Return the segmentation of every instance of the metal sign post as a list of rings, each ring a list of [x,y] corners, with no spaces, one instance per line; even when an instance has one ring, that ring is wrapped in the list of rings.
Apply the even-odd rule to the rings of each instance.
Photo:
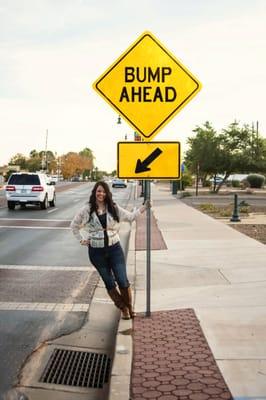
[[[146,229],[147,234],[146,241],[147,239],[146,248],[146,317],[150,317],[151,315],[150,305],[151,303],[151,209],[150,205],[151,195],[151,185],[150,180],[146,180],[148,181],[145,181],[146,185],[146,195],[145,197],[148,202],[147,212]]]
[[[193,74],[150,32],[145,31],[94,83],[93,87],[111,107],[133,127],[134,131],[141,135],[145,142],[150,142],[165,125],[184,107],[188,104],[201,89],[201,84]],[[177,143],[173,145],[153,142],[149,145],[140,143],[140,147],[136,150],[137,143],[128,147],[126,152],[121,151],[121,159],[117,167],[119,177],[145,180],[145,198],[148,202],[147,213],[147,278],[146,282],[147,298],[146,316],[150,318],[151,267],[151,211],[150,207],[151,191],[151,179],[161,178],[166,179],[178,179],[180,175],[180,152],[177,148]]]

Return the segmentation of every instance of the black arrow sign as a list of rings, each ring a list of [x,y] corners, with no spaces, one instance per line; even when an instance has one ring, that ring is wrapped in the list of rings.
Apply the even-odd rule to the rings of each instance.
[[[138,158],[135,170],[135,173],[139,173],[148,171],[152,168],[147,167],[162,153],[162,151],[161,149],[157,147],[146,159],[142,161],[139,159]]]

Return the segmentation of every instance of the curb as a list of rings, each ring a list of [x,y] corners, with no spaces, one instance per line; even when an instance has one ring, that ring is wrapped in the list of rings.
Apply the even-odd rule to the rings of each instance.
[[[111,373],[109,395],[108,400],[126,400],[130,399],[130,391],[131,371],[133,352],[133,333],[132,320],[124,320],[120,319],[118,326],[112,371]],[[133,288],[134,300],[135,298],[135,287],[134,283],[136,274],[135,273],[136,262],[135,255],[135,241],[136,227],[134,223],[131,229],[131,231],[127,261],[128,275]]]

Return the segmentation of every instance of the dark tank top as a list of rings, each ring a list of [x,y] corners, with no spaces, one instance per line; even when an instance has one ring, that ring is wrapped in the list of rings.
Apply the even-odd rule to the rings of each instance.
[[[104,246],[107,247],[108,247],[108,237],[106,229],[107,223],[107,218],[106,220],[107,215],[105,212],[104,214],[98,215],[99,220],[104,230]]]

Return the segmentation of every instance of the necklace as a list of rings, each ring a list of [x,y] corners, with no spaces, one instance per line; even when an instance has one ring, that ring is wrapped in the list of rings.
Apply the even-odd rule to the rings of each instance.
[[[102,215],[106,212],[106,208],[105,207],[103,208],[98,208],[97,213],[100,215]]]

